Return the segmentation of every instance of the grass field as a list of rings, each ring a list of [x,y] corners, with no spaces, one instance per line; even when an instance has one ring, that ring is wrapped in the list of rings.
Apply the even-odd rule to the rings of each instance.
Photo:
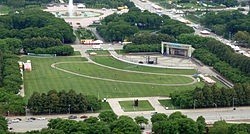
[[[133,106],[133,103],[135,102],[131,101],[119,101],[120,104],[122,109],[124,110],[124,112],[139,111],[153,111],[154,109],[151,105],[147,100],[139,100],[138,105],[138,107]]]
[[[107,66],[111,66],[117,68],[127,70],[140,71],[147,72],[171,74],[181,74],[192,75],[196,73],[197,72],[193,69],[176,69],[158,68],[144,66],[140,66],[128,63],[122,62],[110,56],[91,56],[91,59],[96,62]]]
[[[65,63],[56,65],[56,67],[57,67],[70,71],[85,75],[90,76],[101,78],[105,78],[109,79],[125,81],[138,82],[143,82],[147,83],[147,82],[151,83],[164,84],[181,84],[190,83],[194,80],[190,79],[192,78],[181,76],[164,75],[158,74],[145,74],[130,72],[121,71],[107,68],[96,65],[92,63],[88,63],[85,62],[81,63]]]
[[[67,90],[65,91],[72,89],[79,93],[82,93],[88,95],[94,95],[99,97],[99,99],[104,97],[108,98],[113,97],[128,97],[151,96],[168,96],[172,92],[178,90],[193,90],[197,86],[201,87],[205,84],[202,83],[197,83],[193,85],[183,86],[165,86],[153,85],[155,86],[150,85],[126,83],[122,83],[91,79],[78,76],[60,71],[52,68],[50,64],[61,62],[77,61],[78,62],[87,60],[85,58],[77,57],[63,57],[45,58],[41,58],[25,56],[21,58],[22,61],[31,60],[32,62],[32,72],[24,72],[24,79],[25,95],[27,99],[34,92],[46,92],[53,89],[58,90],[56,91]],[[84,64],[79,64],[75,65],[75,67],[67,65],[66,67],[71,67],[77,72],[80,70],[77,70],[80,66],[82,71],[91,70],[95,72],[95,76],[99,70],[100,73],[101,68],[83,63]],[[150,68],[142,68],[143,70],[155,72],[162,72],[157,68]],[[123,77],[119,76],[120,79],[131,79]],[[123,65],[119,61],[118,67]],[[110,75],[112,76],[113,71],[109,71]],[[97,70],[92,69],[92,67],[96,67]],[[125,68],[129,67],[125,62],[124,64],[127,65]],[[116,72],[120,74],[124,72]],[[142,79],[142,77],[138,76],[139,78]],[[187,73],[190,73],[188,69]],[[134,77],[133,75],[128,77]],[[167,72],[171,72],[170,70]],[[89,67],[86,69],[84,68]],[[86,67],[83,66],[86,65]]]
[[[158,100],[162,106],[167,107],[169,108],[167,109],[175,109],[174,105],[172,104],[171,100]]]

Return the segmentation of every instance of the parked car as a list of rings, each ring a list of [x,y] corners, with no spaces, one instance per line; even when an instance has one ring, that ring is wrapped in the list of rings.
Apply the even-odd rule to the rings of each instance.
[[[38,117],[37,120],[46,120],[46,118],[44,117]]]
[[[79,117],[82,119],[85,119],[89,117],[85,115],[83,115]]]
[[[67,118],[70,119],[76,119],[78,117],[75,115],[71,115]]]
[[[21,121],[17,119],[13,119],[12,118],[11,123],[17,123]]]
[[[36,118],[35,117],[32,117],[28,118],[28,120],[36,120]]]
[[[20,118],[16,118],[17,120],[22,121],[22,119]]]

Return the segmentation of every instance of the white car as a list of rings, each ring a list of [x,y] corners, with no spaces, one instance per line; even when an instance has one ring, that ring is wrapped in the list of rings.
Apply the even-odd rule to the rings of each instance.
[[[44,117],[38,117],[37,120],[46,120],[46,118]]]
[[[16,119],[11,120],[12,123],[17,123],[21,121],[17,119]]]

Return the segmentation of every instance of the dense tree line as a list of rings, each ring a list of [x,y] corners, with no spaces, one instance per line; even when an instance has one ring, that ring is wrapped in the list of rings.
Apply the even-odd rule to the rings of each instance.
[[[56,54],[58,56],[65,56],[72,55],[74,53],[74,49],[69,45],[64,45],[60,46],[56,46],[47,48],[37,48],[33,50],[27,52],[38,54]]]
[[[230,88],[228,89],[223,87],[219,89],[216,85],[210,86],[206,85],[202,88],[196,87],[195,90],[191,91],[175,92],[171,93],[171,100],[175,106],[182,108],[191,108],[195,107],[199,108],[216,107],[228,107],[233,105],[233,102],[235,106],[245,106],[250,105],[250,85],[248,84],[237,84],[233,87],[235,88]]]
[[[0,3],[14,8],[18,8],[23,7],[27,5],[38,5],[45,4],[55,1],[53,0],[0,0]]]
[[[19,53],[22,47],[22,41],[20,39],[12,38],[7,38],[5,39],[0,39],[0,50],[4,53],[20,54]]]
[[[244,82],[248,82],[250,81],[250,77],[242,72],[237,68],[234,68],[232,67],[227,63],[218,59],[215,54],[212,53],[205,49],[201,48],[194,50],[193,56],[201,61],[205,64],[211,66],[213,66],[215,70],[216,70],[221,74],[232,81],[232,82],[237,83]]]
[[[212,134],[249,134],[250,132],[250,125],[248,124],[243,123],[241,124],[234,124],[226,123],[226,121],[218,121],[214,123],[212,128],[209,129],[209,133]]]
[[[238,11],[222,11],[218,12],[210,12],[206,14],[202,17],[200,21],[201,23],[202,24],[209,28],[214,32],[219,35],[221,35],[227,38],[232,38],[234,34],[235,34],[239,31],[245,31],[249,33],[250,31],[250,14],[246,15]]]
[[[176,20],[174,20],[168,19],[170,20],[166,21],[160,30],[160,32],[166,34],[176,37],[180,35],[180,34],[187,33],[187,34],[190,33],[194,33],[194,29],[191,27],[187,26],[183,23]]]
[[[18,93],[19,93],[20,86],[22,83],[21,75],[20,72],[19,68],[18,63],[19,58],[15,55],[8,53],[9,52],[3,53],[0,49],[0,114],[3,115],[9,115],[7,114],[14,115],[19,115],[24,113],[24,109],[25,103],[22,97],[15,95]],[[8,50],[8,48],[5,49]]]
[[[154,34],[147,32],[140,32],[138,33],[129,39],[129,40],[135,44],[161,44],[162,41],[169,42],[175,42],[175,38],[166,34]]]
[[[61,41],[58,39],[44,37],[40,38],[42,37],[36,37],[38,38],[34,38],[28,39],[29,38],[24,39],[22,45],[23,43],[23,47],[24,51],[29,52],[31,50],[33,50],[37,48],[46,48],[50,47],[59,46],[63,45]]]
[[[116,22],[111,22],[106,25],[102,25],[97,27],[97,30],[100,35],[106,40],[110,42],[115,41],[122,41],[127,38],[133,35],[137,32],[138,32],[138,28],[136,26],[132,26],[128,23],[123,21],[120,21]]]
[[[17,56],[10,54],[4,54],[0,52],[0,68],[1,66],[0,73],[0,87],[3,87],[7,92],[17,94],[19,92],[20,86],[22,83],[22,81],[20,71],[18,64],[18,62],[19,58]]]
[[[236,83],[241,82],[248,82],[249,84],[250,68],[250,59],[247,57],[243,55],[235,53],[230,47],[214,39],[210,38],[206,38],[194,35],[189,34],[183,34],[178,37],[178,42],[183,43],[190,44],[195,48],[197,49],[194,55],[196,57],[206,64],[211,65],[218,71],[220,72],[229,79]],[[206,57],[206,59],[204,55],[208,56]],[[207,53],[202,53],[205,52]]]
[[[234,35],[233,40],[234,40],[238,43],[237,44],[241,46],[250,48],[250,33],[246,31],[239,31]]]
[[[23,98],[22,97],[12,93],[7,92],[4,88],[0,88],[0,114],[3,115],[24,115],[25,113],[25,106],[26,104]]]
[[[1,29],[0,33],[0,38],[16,38],[23,39],[37,37],[48,37],[52,38],[59,39],[64,43],[72,43],[75,39],[71,26],[62,19],[54,17],[54,15],[50,13],[41,10],[35,9],[27,9],[20,11],[8,14],[9,15],[1,16],[0,19],[0,25]]]
[[[153,115],[152,114],[151,121],[153,125],[152,130],[154,133],[161,134],[173,134],[177,133],[184,134],[201,134],[205,132],[205,125],[206,127],[205,119],[202,117],[198,117],[196,122],[179,112],[175,112],[168,116],[164,114],[160,113]]]
[[[128,39],[136,40],[136,37],[134,37],[135,33],[137,33],[141,30],[150,30],[157,31],[151,34],[158,34],[158,32],[162,33],[164,33],[160,35],[155,35],[159,37],[157,38],[162,38],[163,34],[169,34],[165,36],[167,36],[168,40],[174,40],[171,36],[175,37],[183,33],[193,33],[194,31],[192,28],[187,26],[183,23],[179,22],[175,20],[171,20],[168,16],[164,15],[160,16],[154,13],[150,13],[149,11],[141,11],[137,8],[133,8],[127,13],[121,14],[115,14],[105,17],[102,21],[102,25],[97,27],[97,30],[101,36],[103,36],[105,40],[112,41],[123,41],[124,39]],[[156,36],[146,35],[148,37],[154,37]]]
[[[0,133],[3,134],[7,133],[8,128],[7,121],[4,117],[0,116]]]
[[[12,13],[8,15],[0,17],[0,25],[1,29],[0,34],[0,38],[3,38],[0,41],[1,50],[4,52],[11,52],[16,54],[20,54],[19,53],[21,49],[26,53],[34,52],[39,53],[38,52],[51,54],[64,55],[69,55],[73,53],[72,50],[74,49],[69,46],[62,46],[62,43],[72,43],[75,39],[71,26],[65,22],[61,19],[55,17],[51,14],[40,10],[36,10],[27,9],[18,12],[20,13]],[[66,52],[62,51],[66,50]]]
[[[80,94],[75,93],[72,89],[68,92],[62,91],[58,92],[54,90],[50,90],[47,94],[34,92],[28,101],[28,107],[33,114],[57,114],[70,113],[68,112],[75,113],[80,113],[90,111],[95,111],[100,109],[101,107],[101,102],[96,97],[92,96],[86,96],[80,93]]]
[[[123,48],[124,52],[128,53],[133,52],[131,53],[138,52],[160,52],[161,48],[161,45],[159,44],[139,44],[141,45],[133,44],[127,44],[126,46],[125,44]]]

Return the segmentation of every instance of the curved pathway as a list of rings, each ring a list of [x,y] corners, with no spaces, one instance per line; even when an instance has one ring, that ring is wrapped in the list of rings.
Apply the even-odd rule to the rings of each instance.
[[[141,82],[127,81],[117,80],[105,78],[95,77],[87,75],[77,73],[60,68],[56,67],[57,64],[67,63],[85,63],[81,61],[81,62],[78,61],[74,62],[73,61],[69,62],[61,62],[53,63],[51,66],[52,68],[68,73],[79,76],[87,78],[91,78],[92,79],[108,81],[113,82],[125,83],[132,84],[139,84],[150,85],[167,86],[178,86],[191,85],[197,82],[196,81],[192,76],[187,75],[183,75],[167,74],[151,73],[135,71],[125,70],[115,68],[107,66],[100,64],[97,63],[88,58],[90,60],[85,62],[93,63],[100,66],[121,71],[129,72],[134,73],[152,74],[159,75],[165,75],[180,76],[189,77],[193,79],[193,82],[182,84],[161,84],[145,82]]]

